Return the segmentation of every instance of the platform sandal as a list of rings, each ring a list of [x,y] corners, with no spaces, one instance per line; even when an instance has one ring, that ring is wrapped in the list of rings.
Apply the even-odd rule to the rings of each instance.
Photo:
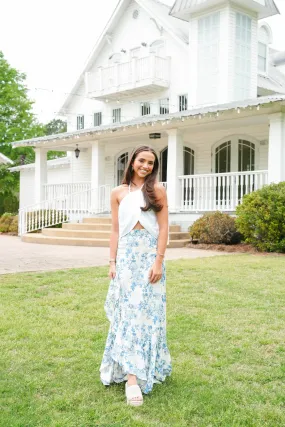
[[[131,385],[130,387],[126,381],[125,386],[125,392],[127,400],[127,404],[133,406],[141,406],[143,403],[143,398],[141,390],[139,386],[140,385]],[[138,399],[135,398],[140,398]]]

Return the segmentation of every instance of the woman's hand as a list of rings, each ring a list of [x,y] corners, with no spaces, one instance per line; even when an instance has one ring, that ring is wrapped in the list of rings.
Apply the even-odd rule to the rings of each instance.
[[[113,262],[110,263],[110,264],[108,276],[110,279],[114,279],[116,275],[116,264]]]
[[[152,267],[151,268],[149,275],[149,282],[153,284],[157,282],[161,279],[162,275],[162,262],[157,260],[156,259]]]

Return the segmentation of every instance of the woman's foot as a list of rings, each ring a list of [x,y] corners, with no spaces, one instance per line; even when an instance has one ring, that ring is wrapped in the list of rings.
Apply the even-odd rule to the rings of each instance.
[[[127,404],[131,405],[132,406],[141,406],[143,403],[143,397],[140,388],[137,383],[137,377],[134,375],[128,375],[128,380],[125,386],[125,390],[127,399]]]

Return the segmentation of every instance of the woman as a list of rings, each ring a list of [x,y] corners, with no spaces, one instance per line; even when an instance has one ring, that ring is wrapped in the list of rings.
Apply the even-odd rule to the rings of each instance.
[[[135,149],[126,168],[122,184],[113,190],[111,196],[112,228],[110,247],[110,263],[109,276],[111,281],[105,305],[106,314],[110,322],[110,327],[100,371],[101,380],[103,384],[108,385],[114,382],[118,383],[127,380],[125,387],[127,403],[134,406],[140,406],[143,402],[142,392],[146,394],[151,391],[154,383],[163,381],[171,372],[171,361],[166,341],[166,280],[164,258],[168,237],[168,212],[166,192],[163,186],[157,182],[157,176],[159,164],[155,151],[150,146],[142,146]]]

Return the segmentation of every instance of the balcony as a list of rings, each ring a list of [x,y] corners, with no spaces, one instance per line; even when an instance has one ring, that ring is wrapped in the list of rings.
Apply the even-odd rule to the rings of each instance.
[[[141,58],[134,58],[128,62],[115,64],[109,67],[101,68],[95,72],[87,72],[85,75],[86,90],[88,97],[99,100],[114,100],[143,95],[168,88],[170,81],[170,58],[164,58],[153,55]]]

